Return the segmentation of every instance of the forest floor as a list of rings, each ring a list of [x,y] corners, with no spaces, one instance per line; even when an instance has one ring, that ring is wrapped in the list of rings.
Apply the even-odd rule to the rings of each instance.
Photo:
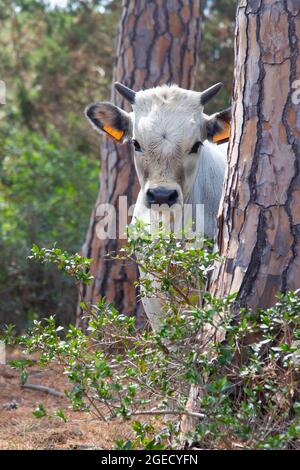
[[[123,421],[101,422],[88,413],[71,410],[69,400],[65,397],[57,397],[43,392],[25,389],[20,386],[20,372],[13,369],[8,366],[0,365],[0,450],[9,449],[13,450],[30,449],[36,450],[59,449],[113,449],[116,438],[129,439],[133,436],[130,424]],[[50,368],[42,369],[36,366],[30,368],[29,383],[52,387],[61,392],[68,389],[67,381],[61,370],[57,368]],[[50,414],[62,408],[67,418],[66,424],[61,418],[36,418],[32,413],[41,402]],[[16,358],[21,354],[17,351],[11,351],[8,355],[8,359]]]

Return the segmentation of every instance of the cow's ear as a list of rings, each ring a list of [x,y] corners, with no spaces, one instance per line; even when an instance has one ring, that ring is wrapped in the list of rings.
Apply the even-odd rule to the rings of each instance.
[[[231,108],[228,108],[209,117],[207,121],[207,139],[217,144],[225,143],[229,141],[230,133],[231,112]]]
[[[129,139],[131,131],[131,122],[130,115],[121,109],[109,102],[98,102],[90,105],[86,108],[85,113],[86,117],[95,129],[109,136],[119,143],[122,143]]]

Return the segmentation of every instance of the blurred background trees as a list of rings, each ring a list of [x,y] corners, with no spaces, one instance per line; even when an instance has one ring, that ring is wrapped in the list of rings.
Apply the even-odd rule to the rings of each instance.
[[[63,249],[79,251],[84,241],[91,210],[98,192],[99,158],[99,139],[86,122],[83,113],[85,106],[93,100],[109,99],[115,58],[117,28],[122,10],[122,0],[90,0],[84,1],[0,0],[0,80],[5,80],[7,91],[7,105],[0,105],[0,324],[14,322],[21,328],[27,326],[33,318],[57,313],[62,321],[67,323],[75,319],[77,292],[67,279],[50,267],[42,266],[26,260],[33,242],[50,248],[55,242]],[[236,0],[207,0],[200,3],[203,16],[199,66],[194,88],[199,90],[221,79],[225,84],[224,89],[208,110],[213,111],[229,104],[233,72],[233,44]]]

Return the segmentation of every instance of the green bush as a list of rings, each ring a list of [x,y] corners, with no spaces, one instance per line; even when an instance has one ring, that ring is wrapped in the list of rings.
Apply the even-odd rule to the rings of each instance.
[[[72,388],[66,393],[75,409],[91,413],[100,420],[108,420],[120,417],[132,421],[136,438],[126,442],[116,439],[117,449],[149,449],[176,448],[181,445],[179,424],[181,417],[186,415],[195,420],[194,426],[185,436],[186,442],[204,449],[284,449],[299,448],[300,428],[299,372],[300,362],[300,304],[298,292],[290,292],[285,295],[279,295],[277,304],[272,308],[255,312],[240,310],[237,315],[234,295],[224,299],[215,299],[205,292],[203,304],[188,294],[196,276],[204,283],[216,255],[189,242],[185,250],[185,243],[163,233],[155,240],[151,240],[144,231],[140,236],[131,238],[122,255],[129,260],[140,248],[144,254],[143,261],[144,268],[152,270],[156,261],[161,260],[155,275],[163,282],[163,287],[143,290],[144,295],[161,295],[165,302],[165,317],[158,331],[140,331],[135,324],[135,319],[122,315],[103,299],[96,305],[82,304],[88,326],[86,333],[71,326],[64,330],[53,316],[43,321],[35,320],[31,332],[18,340],[27,354],[39,352],[39,365],[44,366],[53,361],[63,367]],[[69,256],[56,249],[45,252],[35,246],[32,256],[46,262],[53,262],[77,279],[83,278],[83,283],[91,282],[86,268],[89,260]],[[197,389],[197,409],[186,408],[191,386]],[[30,361],[26,360],[12,364],[22,370],[24,380]],[[137,420],[143,416],[160,416],[158,423]],[[47,414],[45,408],[35,411],[40,417]],[[12,332],[9,328],[7,335],[11,340]]]

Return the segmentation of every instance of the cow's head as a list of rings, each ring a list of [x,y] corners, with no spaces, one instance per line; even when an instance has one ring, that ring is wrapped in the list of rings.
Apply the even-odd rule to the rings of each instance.
[[[108,134],[118,143],[131,142],[134,148],[136,169],[143,194],[144,206],[149,207],[153,204],[166,204],[170,206],[176,203],[182,204],[191,189],[196,175],[203,142],[207,139],[216,142],[227,138],[229,131],[230,109],[210,116],[203,113],[204,106],[223,86],[220,82],[201,93],[180,88],[175,85],[158,87],[142,91],[136,92],[117,82],[115,86],[119,93],[131,103],[133,111],[128,113],[109,102],[100,102],[92,104],[86,108],[86,116],[95,128]]]

